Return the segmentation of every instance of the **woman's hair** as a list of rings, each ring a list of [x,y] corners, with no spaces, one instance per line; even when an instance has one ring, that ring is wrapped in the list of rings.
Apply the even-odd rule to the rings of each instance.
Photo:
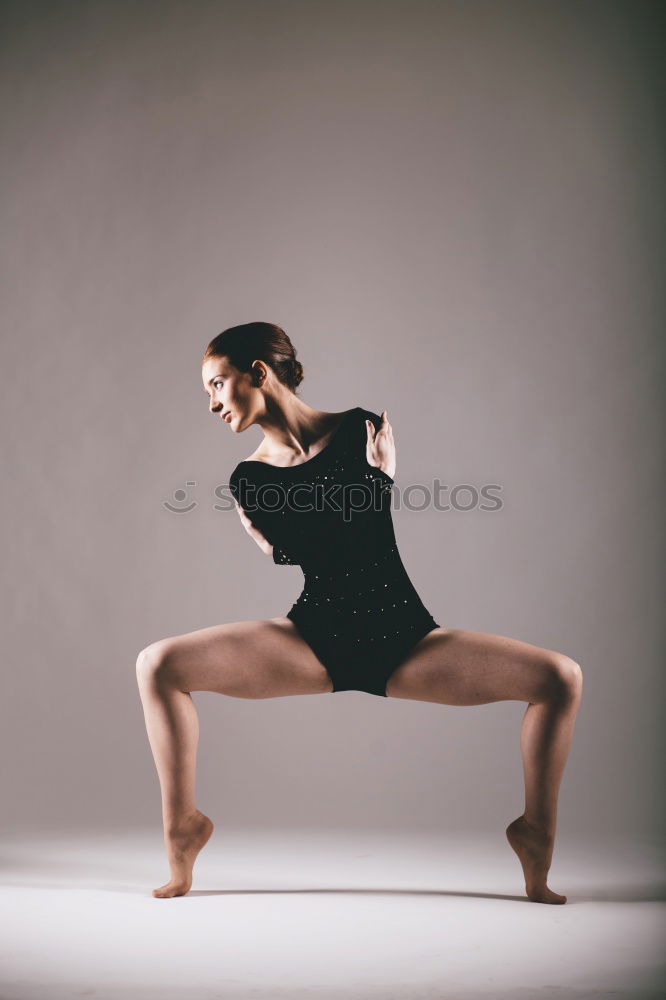
[[[279,381],[294,392],[304,377],[303,367],[295,356],[296,352],[286,332],[275,324],[263,322],[254,322],[228,328],[216,336],[208,345],[205,350],[202,363],[213,357],[226,357],[237,370],[250,373],[253,360],[261,360],[271,367]]]

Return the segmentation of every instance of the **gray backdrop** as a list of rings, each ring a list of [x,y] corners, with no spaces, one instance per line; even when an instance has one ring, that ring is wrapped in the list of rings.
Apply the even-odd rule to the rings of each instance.
[[[566,652],[583,666],[586,690],[560,795],[559,831],[656,837],[660,831],[661,583],[658,558],[663,512],[660,430],[663,216],[659,3],[635,2],[158,2],[3,3],[3,199],[4,657],[2,709],[4,829],[160,826],[159,789],[133,672],[138,651],[153,640],[222,622],[284,614],[300,591],[301,569],[274,566],[247,537],[233,509],[216,510],[214,490],[259,441],[258,428],[237,437],[208,412],[199,373],[202,348],[223,327],[259,319],[280,323],[292,337],[306,371],[299,396],[316,409],[387,408],[397,445],[396,504],[409,484],[500,485],[501,511],[394,509],[402,558],[428,609],[442,624],[507,635]],[[523,809],[519,729],[525,705],[516,701],[461,709],[347,693],[254,702],[195,692],[201,723],[197,804],[222,824],[328,825],[498,829]],[[186,488],[189,512],[168,512],[176,490]]]

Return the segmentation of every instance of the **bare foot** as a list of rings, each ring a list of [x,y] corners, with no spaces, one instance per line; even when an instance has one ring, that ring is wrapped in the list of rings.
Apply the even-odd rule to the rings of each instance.
[[[546,883],[552,857],[554,838],[530,825],[522,814],[506,828],[507,839],[520,860],[524,873],[527,896],[531,901],[554,904],[565,904],[568,897],[556,893],[549,889]]]
[[[214,826],[211,820],[197,809],[195,812],[181,822],[177,828],[165,834],[165,842],[172,878],[168,883],[152,891],[152,895],[157,898],[169,898],[186,894],[192,886],[192,870],[196,857],[211,836]]]

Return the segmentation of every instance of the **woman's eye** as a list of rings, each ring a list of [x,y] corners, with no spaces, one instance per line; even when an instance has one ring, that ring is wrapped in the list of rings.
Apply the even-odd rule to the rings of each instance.
[[[223,383],[221,382],[215,381],[213,384],[215,388],[219,388],[217,387],[223,385]]]

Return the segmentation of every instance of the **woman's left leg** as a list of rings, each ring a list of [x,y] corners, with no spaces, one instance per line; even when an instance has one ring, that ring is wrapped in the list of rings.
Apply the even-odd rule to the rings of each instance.
[[[386,690],[387,696],[462,706],[483,704],[503,700],[520,700],[528,703],[523,720],[520,739],[525,786],[525,811],[505,830],[509,842],[518,855],[524,871],[527,895],[533,902],[566,903],[566,897],[551,891],[546,883],[554,846],[559,788],[571,744],[576,716],[582,696],[582,672],[580,666],[567,655],[503,636],[466,630],[440,627],[427,634],[388,679]]]

